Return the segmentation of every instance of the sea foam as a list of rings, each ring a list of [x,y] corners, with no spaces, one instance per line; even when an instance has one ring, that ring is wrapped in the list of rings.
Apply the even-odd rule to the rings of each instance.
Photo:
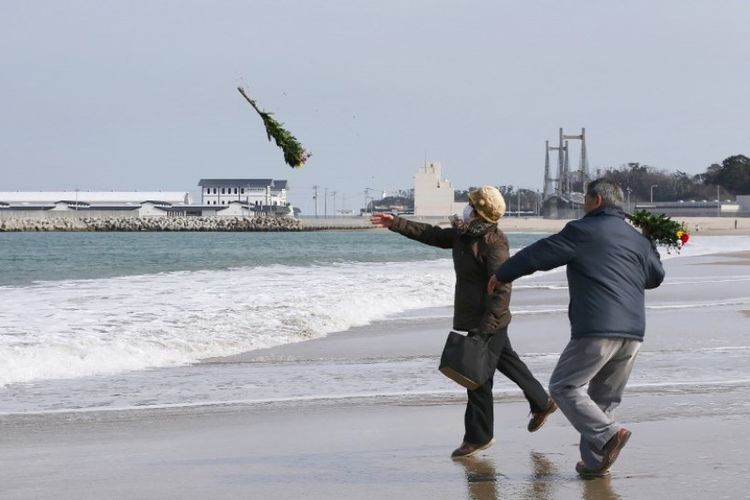
[[[0,289],[0,300],[4,305],[0,315],[0,385],[51,378],[66,378],[191,363],[204,358],[222,356],[314,338],[378,320],[406,310],[448,305],[452,302],[453,272],[450,259],[419,262],[353,263],[308,267],[274,266],[214,271],[180,272],[102,279],[37,283],[32,286]]]

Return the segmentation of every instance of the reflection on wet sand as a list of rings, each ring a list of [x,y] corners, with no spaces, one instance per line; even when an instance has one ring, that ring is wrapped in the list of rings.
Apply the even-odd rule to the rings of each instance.
[[[468,498],[471,500],[495,500],[499,498],[497,486],[498,478],[494,461],[490,458],[479,458],[469,457],[459,461],[465,470],[465,476],[468,488]]]
[[[556,465],[542,453],[532,451],[529,456],[531,468],[528,475],[514,477],[497,472],[495,459],[488,457],[471,457],[456,461],[463,466],[467,487],[467,500],[495,500],[511,498],[518,498],[526,500],[552,500],[561,496],[568,499],[571,491],[563,485],[571,480],[581,485],[580,496],[583,500],[619,500],[623,498],[613,490],[610,477],[584,480],[576,476],[560,475]]]
[[[520,484],[513,479],[503,474],[497,472],[494,459],[488,458],[467,458],[460,461],[461,465],[464,467],[468,490],[468,500],[494,500],[505,498],[510,494],[515,498],[519,498],[539,500],[553,500],[556,487],[555,478],[557,474],[557,468],[544,454],[536,452],[530,452],[531,471],[530,475],[520,479]]]
[[[552,499],[556,489],[555,476],[557,476],[557,468],[544,454],[532,451],[530,454],[530,459],[532,468],[525,494],[523,498],[527,499],[542,500]]]
[[[620,500],[622,497],[613,490],[610,477],[606,476],[607,477],[593,479],[583,480],[583,500]]]

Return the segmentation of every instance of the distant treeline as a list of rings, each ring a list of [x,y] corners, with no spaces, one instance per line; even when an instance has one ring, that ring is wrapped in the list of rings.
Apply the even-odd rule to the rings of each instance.
[[[633,163],[596,171],[595,177],[607,177],[614,180],[625,190],[629,189],[631,203],[650,200],[653,185],[653,201],[706,200],[716,200],[718,187],[720,200],[731,199],[738,195],[750,194],[750,158],[743,155],[735,155],[727,158],[720,163],[711,164],[704,173],[693,175],[680,171],[673,172],[651,166]],[[517,211],[520,199],[520,211],[535,212],[539,198],[539,192],[532,190],[511,186],[497,186],[505,198],[510,210]],[[468,192],[475,187],[471,187],[467,190],[456,190],[455,201],[468,201]]]
[[[713,164],[707,168],[706,172],[692,176],[682,171],[671,172],[666,170],[636,163],[597,171],[597,177],[607,177],[616,181],[625,189],[630,189],[631,201],[639,201],[650,200],[652,185],[654,201],[703,200],[716,200],[718,186],[720,199],[732,198],[737,195],[750,194],[750,158],[743,155],[736,155],[727,158],[720,164]]]

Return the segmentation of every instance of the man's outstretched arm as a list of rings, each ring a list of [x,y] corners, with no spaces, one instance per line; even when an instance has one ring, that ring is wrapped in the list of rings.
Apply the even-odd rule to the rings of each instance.
[[[549,270],[566,264],[573,260],[577,243],[580,239],[580,231],[570,222],[561,232],[538,241],[521,250],[496,269],[488,284],[488,292],[503,284],[510,283],[521,277],[542,270]]]

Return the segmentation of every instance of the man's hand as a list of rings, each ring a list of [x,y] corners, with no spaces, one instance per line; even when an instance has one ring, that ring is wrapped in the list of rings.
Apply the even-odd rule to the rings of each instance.
[[[505,285],[505,283],[499,281],[493,273],[487,285],[487,290],[488,294],[492,294],[496,289],[501,287]]]
[[[391,214],[379,213],[375,213],[371,215],[370,220],[373,226],[380,228],[389,228],[393,225],[394,216]]]

